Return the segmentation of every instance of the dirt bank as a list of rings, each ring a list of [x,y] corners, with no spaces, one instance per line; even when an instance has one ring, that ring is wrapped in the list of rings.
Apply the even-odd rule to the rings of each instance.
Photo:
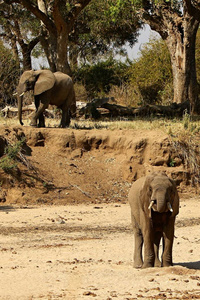
[[[87,202],[91,203],[126,202],[127,194],[132,182],[143,175],[145,175],[154,170],[163,170],[175,180],[178,184],[179,192],[189,191],[190,175],[188,171],[184,169],[184,165],[179,153],[175,152],[170,143],[169,137],[160,130],[103,130],[79,130],[52,128],[36,129],[29,127],[2,127],[0,129],[0,135],[7,140],[10,144],[14,144],[19,140],[24,139],[25,143],[23,149],[23,158],[18,166],[18,170],[9,175],[0,170],[1,189],[7,204],[13,203],[32,204],[39,204],[43,203],[52,204],[83,203]]]

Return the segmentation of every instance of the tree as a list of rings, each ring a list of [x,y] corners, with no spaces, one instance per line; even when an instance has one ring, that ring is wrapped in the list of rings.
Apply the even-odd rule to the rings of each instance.
[[[17,79],[19,75],[19,66],[15,59],[14,55],[13,55],[12,51],[4,46],[2,41],[0,41],[0,105],[1,107],[5,105],[6,104],[14,104],[15,102],[15,98],[17,98],[13,96],[13,94],[16,88],[17,83]]]
[[[70,75],[71,71],[68,61],[68,55],[69,35],[80,12],[89,4],[91,0],[74,0],[70,1],[62,0],[39,0],[35,1],[25,0],[5,0],[5,2],[9,4],[16,3],[20,4],[35,16],[39,20],[41,21],[41,35],[40,39],[52,71],[59,70]]]
[[[141,20],[145,23],[149,24],[151,28],[159,33],[162,38],[166,43],[170,53],[173,76],[174,102],[179,103],[189,100],[191,105],[191,114],[200,111],[198,97],[196,71],[195,56],[195,48],[196,36],[200,20],[200,1],[198,0],[152,0],[130,0],[140,16]],[[117,10],[122,9],[124,5],[122,0],[117,0],[117,5],[112,9]]]
[[[20,61],[21,61],[18,47],[17,46],[17,42],[20,46],[22,59],[23,70],[28,70],[32,68],[31,59],[31,53],[35,46],[39,43],[37,19],[32,16],[29,12],[23,9],[20,5],[12,4],[9,5],[5,3],[1,2],[0,4],[1,8],[0,14],[1,26],[1,35],[0,35],[2,39],[9,43],[12,49],[16,61],[20,66]]]
[[[199,95],[200,93],[200,28],[197,33],[196,48],[196,64],[197,74],[197,78],[199,89]]]
[[[80,14],[74,26],[73,32],[70,35],[70,41],[73,48],[72,54],[77,53],[78,57],[85,62],[88,61],[92,63],[97,61],[102,57],[118,54],[118,53],[126,55],[126,50],[123,46],[128,43],[131,47],[136,41],[142,24],[136,14],[136,12],[130,1],[124,1],[126,4],[122,10],[118,11],[117,16],[112,16],[112,7],[116,4],[116,0],[104,1],[106,0],[99,0],[97,1],[92,1]]]
[[[79,57],[86,59],[90,57],[94,58],[99,53],[103,54],[114,49],[121,49],[123,44],[127,42],[132,45],[136,41],[140,24],[130,1],[126,0],[126,8],[118,12],[118,18],[114,19],[110,10],[117,0],[99,0],[98,2],[89,0],[30,0],[5,0],[11,7],[14,3],[17,8],[21,10],[25,20],[28,18],[24,16],[25,9],[31,18],[35,17],[40,23],[40,33],[35,34],[39,39],[47,58],[52,71],[60,70],[67,73],[71,73],[70,63],[76,65]],[[35,36],[33,33],[31,36]]]
[[[198,99],[197,80],[196,75],[195,52],[196,35],[199,27],[200,17],[200,1],[187,0],[177,1],[166,1],[162,0],[157,2],[149,0],[143,0],[140,9],[141,18],[150,25],[151,29],[157,31],[166,43],[170,53],[172,67],[174,95],[174,102],[179,103],[189,100],[191,105],[191,113],[198,112],[200,109]]]

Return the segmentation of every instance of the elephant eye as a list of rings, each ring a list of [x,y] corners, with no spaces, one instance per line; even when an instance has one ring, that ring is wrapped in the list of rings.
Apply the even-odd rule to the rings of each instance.
[[[150,185],[149,190],[149,192],[152,193],[152,187]]]

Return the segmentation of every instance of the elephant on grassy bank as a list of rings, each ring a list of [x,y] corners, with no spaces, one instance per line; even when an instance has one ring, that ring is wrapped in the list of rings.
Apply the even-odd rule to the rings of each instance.
[[[143,177],[134,182],[129,193],[128,198],[131,209],[131,216],[135,240],[134,259],[134,267],[141,268],[164,266],[173,266],[172,257],[172,250],[174,235],[174,228],[176,215],[179,213],[179,198],[175,183],[164,173],[155,172],[145,177]],[[159,259],[159,248],[161,237],[163,240],[163,252],[161,262]],[[144,243],[144,258],[143,260],[142,249]]]
[[[37,71],[31,70],[24,72],[21,76],[17,87],[18,103],[18,117],[21,125],[23,125],[22,118],[22,114],[23,96],[26,91],[33,90],[36,109],[35,113],[33,113],[30,125],[36,127],[38,124],[38,127],[45,127],[45,122],[43,113],[49,104],[55,105],[62,110],[62,116],[60,126],[64,128],[69,126],[71,116],[74,116],[76,111],[76,102],[74,88],[72,80],[69,76],[61,72],[57,72],[53,73],[49,70],[39,70]],[[39,124],[36,123],[39,118]]]

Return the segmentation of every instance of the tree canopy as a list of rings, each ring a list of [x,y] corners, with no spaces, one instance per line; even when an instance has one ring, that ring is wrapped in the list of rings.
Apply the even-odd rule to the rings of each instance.
[[[119,11],[117,19],[112,18],[112,10],[115,0],[108,1],[100,0],[98,2],[89,0],[75,0],[71,1],[63,0],[39,0],[35,1],[23,0],[5,0],[6,4],[1,4],[3,9],[8,10],[13,12],[9,16],[13,23],[18,22],[18,35],[11,25],[9,29],[17,39],[17,41],[22,50],[26,48],[26,54],[30,56],[30,52],[33,48],[35,43],[40,41],[45,53],[52,71],[58,70],[71,74],[71,66],[77,62],[77,58],[89,59],[94,58],[98,53],[103,54],[114,49],[119,49],[127,42],[132,46],[137,39],[138,31],[141,23],[137,17],[131,3],[127,0],[127,5],[125,10]],[[23,34],[23,19],[29,24],[34,24],[34,26],[28,26],[25,36]],[[35,38],[27,44],[27,35]],[[1,15],[5,20],[7,17],[5,13]],[[30,61],[26,66],[30,65]],[[22,54],[25,58],[25,53]]]

